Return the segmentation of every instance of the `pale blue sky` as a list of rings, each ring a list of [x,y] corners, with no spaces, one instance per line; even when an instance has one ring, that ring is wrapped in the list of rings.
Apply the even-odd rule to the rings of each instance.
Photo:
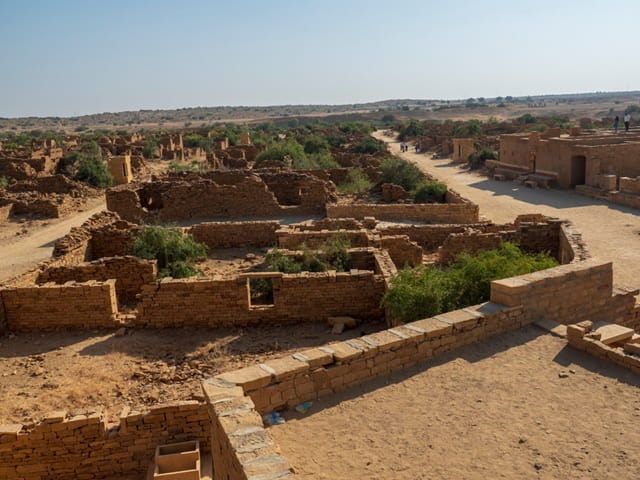
[[[585,1],[460,0],[456,1],[300,0],[189,1],[141,0],[0,0],[0,116],[54,115],[65,116],[112,111],[222,105],[331,104],[354,103],[396,98],[459,98],[640,89],[639,39],[637,32],[640,7],[639,0]]]

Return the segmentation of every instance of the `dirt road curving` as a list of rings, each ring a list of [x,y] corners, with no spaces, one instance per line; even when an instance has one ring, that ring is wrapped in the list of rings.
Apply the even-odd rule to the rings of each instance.
[[[0,224],[0,283],[27,270],[46,258],[50,257],[56,240],[67,234],[72,227],[81,225],[88,218],[106,208],[105,198],[101,197],[88,202],[84,210],[68,217],[46,221],[35,221],[22,223],[8,222]]]
[[[572,221],[581,233],[592,255],[600,259],[614,261],[614,282],[618,285],[640,288],[640,211],[589,198],[566,190],[558,190],[530,189],[511,182],[494,181],[476,173],[462,169],[448,159],[433,159],[429,154],[400,153],[400,145],[395,139],[385,135],[380,129],[372,135],[376,138],[385,141],[393,153],[416,163],[421,169],[445,182],[453,189],[480,206],[480,214],[495,222],[502,223],[512,221],[518,214],[539,213]]]

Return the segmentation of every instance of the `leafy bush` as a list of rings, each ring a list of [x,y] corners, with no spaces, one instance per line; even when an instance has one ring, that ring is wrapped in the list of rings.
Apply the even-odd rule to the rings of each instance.
[[[474,146],[474,152],[468,156],[468,162],[472,169],[484,167],[486,160],[498,160],[499,156],[498,152],[493,149],[489,147],[481,147],[477,142]]]
[[[131,249],[132,255],[149,260],[158,260],[158,278],[170,276],[174,278],[185,278],[199,273],[194,264],[196,260],[206,257],[207,249],[206,245],[196,242],[191,234],[184,235],[178,230],[161,226],[145,226],[140,234],[135,238]]]
[[[453,264],[447,268],[423,267],[403,269],[391,281],[391,286],[382,299],[382,304],[388,309],[395,320],[405,323],[487,301],[490,296],[490,281],[520,275],[557,266],[557,261],[547,253],[526,254],[513,244],[505,241],[498,249],[486,251],[473,255],[464,253],[458,256]]]
[[[305,141],[304,148],[304,152],[307,154],[316,154],[329,151],[329,145],[326,139],[322,137],[316,136],[312,136]]]
[[[350,261],[350,256],[348,252],[350,245],[348,238],[342,234],[336,234],[321,245],[315,251],[303,244],[299,248],[301,254],[297,257],[288,256],[278,249],[274,249],[266,255],[265,260],[273,270],[285,273],[299,273],[303,271],[316,272],[321,272],[329,270],[335,270],[339,272],[347,271],[351,268]]]
[[[391,183],[402,186],[406,191],[412,191],[425,180],[425,176],[416,165],[400,158],[394,157],[389,157],[382,160],[380,167],[382,172],[381,183]]]
[[[433,181],[427,180],[418,186],[414,195],[414,199],[416,203],[433,203],[444,202],[447,189],[446,184],[438,181]]]
[[[154,158],[158,155],[159,149],[159,140],[155,138],[151,138],[146,140],[143,146],[143,150],[142,151],[144,158],[149,159]]]
[[[398,139],[401,141],[405,141],[411,138],[414,138],[418,136],[424,135],[426,131],[424,125],[418,121],[413,120],[406,126],[401,128],[399,132]]]
[[[284,161],[287,156],[291,158],[294,168],[313,168],[313,166],[307,162],[307,158],[303,148],[296,140],[289,140],[288,141],[275,144],[257,155],[255,161],[257,165],[264,161],[273,160]]]
[[[630,105],[625,109],[624,113],[626,114],[630,114],[640,112],[640,106],[636,105]]]
[[[0,177],[0,188],[5,188],[7,187],[9,183],[9,179],[7,177],[1,176]]]
[[[345,123],[340,126],[340,130],[344,133],[350,134],[353,133],[368,133],[366,134],[372,133],[375,129],[371,124],[363,122],[355,121],[357,122],[349,122]]]
[[[188,148],[202,148],[204,151],[209,152],[213,149],[213,142],[211,138],[200,135],[195,133],[193,134],[189,134],[184,136],[183,141],[183,145]]]
[[[325,151],[320,153],[315,154],[311,154],[307,157],[309,161],[313,166],[311,168],[329,169],[332,168],[339,168],[340,166],[329,152]]]
[[[346,182],[338,185],[338,192],[346,194],[364,194],[371,190],[374,184],[365,173],[358,169],[348,171]]]
[[[464,137],[473,137],[478,136],[482,134],[482,128],[481,123],[477,120],[471,120],[461,124],[457,124],[453,126],[452,132],[452,136],[457,138]]]
[[[383,152],[387,150],[384,144],[371,137],[364,137],[360,142],[353,147],[353,152],[356,153],[369,154],[373,154],[379,152]]]
[[[77,163],[77,169],[74,178],[100,188],[105,188],[110,187],[113,183],[113,178],[109,171],[105,162],[103,162],[101,158],[96,155],[81,155]]]
[[[516,121],[522,124],[532,124],[537,122],[535,121],[537,121],[535,117],[528,113],[526,113],[516,119]]]

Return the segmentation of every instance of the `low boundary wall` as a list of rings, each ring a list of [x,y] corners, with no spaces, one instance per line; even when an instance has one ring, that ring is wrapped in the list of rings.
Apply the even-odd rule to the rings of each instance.
[[[389,221],[406,220],[427,223],[447,224],[458,223],[479,223],[479,205],[468,203],[455,203],[453,204],[360,204],[342,205],[326,204],[326,215],[330,218],[348,218],[363,219],[367,217],[374,217],[378,220],[385,220]]]

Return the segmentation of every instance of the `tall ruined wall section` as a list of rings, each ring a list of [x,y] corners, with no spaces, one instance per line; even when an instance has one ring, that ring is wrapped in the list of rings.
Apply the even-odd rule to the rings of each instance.
[[[64,414],[49,418],[34,426],[12,425],[0,425],[0,478],[10,480],[108,480],[132,476],[144,478],[156,447],[163,444],[198,439],[202,452],[211,451],[211,432],[209,415],[205,404],[191,401],[158,406],[145,413],[134,413],[123,415],[116,424],[105,424],[98,414],[81,415],[67,419]]]
[[[156,262],[137,258],[132,256],[112,257],[84,263],[77,265],[72,265],[52,267],[45,270],[38,276],[36,283],[41,284],[49,282],[60,284],[70,281],[81,282],[87,282],[92,280],[103,281],[114,279],[117,299],[120,304],[131,304],[136,303],[136,296],[141,290],[143,285],[153,282],[157,273]]]
[[[370,271],[349,273],[339,273],[331,272],[288,275],[276,273],[245,275],[229,279],[189,279],[179,280],[167,279],[143,287],[137,325],[161,328],[191,326],[216,328],[230,326],[278,324],[324,321],[328,316],[346,315],[364,319],[380,318],[382,314],[378,304],[384,292],[384,279]],[[251,305],[248,277],[270,277],[273,285],[273,306]]]
[[[206,244],[209,249],[231,248],[244,247],[271,247],[276,245],[277,239],[276,231],[281,227],[279,221],[255,221],[251,222],[214,222],[200,223],[184,230],[193,235],[196,241]]]
[[[406,220],[427,223],[451,224],[456,223],[463,224],[479,222],[479,209],[477,205],[469,203],[457,203],[455,204],[356,204],[326,205],[327,217],[334,218],[348,218],[363,219],[367,217],[373,217],[379,220],[387,220],[391,221]]]

